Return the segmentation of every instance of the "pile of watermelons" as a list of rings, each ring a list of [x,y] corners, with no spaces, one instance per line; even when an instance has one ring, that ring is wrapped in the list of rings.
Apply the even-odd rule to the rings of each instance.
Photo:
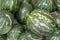
[[[60,0],[0,0],[0,40],[60,40]]]

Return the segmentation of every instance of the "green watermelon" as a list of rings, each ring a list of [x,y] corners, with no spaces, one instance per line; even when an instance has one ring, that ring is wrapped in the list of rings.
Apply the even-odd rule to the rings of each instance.
[[[32,6],[28,3],[24,2],[24,4],[23,2],[19,10],[19,13],[16,13],[16,17],[19,22],[23,24],[27,23],[26,22],[26,16],[28,13],[29,15],[32,10]]]
[[[55,30],[52,34],[47,37],[47,40],[60,40],[60,30]]]
[[[0,1],[0,11],[1,9],[1,0]]]
[[[23,0],[23,2],[28,2],[29,4],[30,0]]]
[[[51,32],[55,29],[56,25],[55,20],[54,22],[54,17],[51,15],[50,14],[48,11],[40,9],[37,9],[33,11],[29,14],[31,15],[26,15],[28,16],[26,21],[27,29],[31,31],[37,35],[39,36],[40,34],[43,35],[47,36],[48,34],[53,33]]]
[[[24,32],[19,38],[19,40],[40,40],[42,39],[38,37],[31,32]]]
[[[51,13],[55,18],[54,18],[58,28],[60,28],[60,12],[59,11],[56,11]]]
[[[58,10],[60,10],[60,0],[55,0],[55,4],[56,4]]]
[[[8,33],[11,28],[13,25],[13,21],[14,17],[13,16],[10,12],[6,11],[0,10],[0,35]]]
[[[0,40],[5,40],[4,36],[0,35]]]
[[[19,36],[24,32],[24,30],[23,26],[19,24],[15,24],[8,34],[7,33],[7,38],[10,40],[18,40]]]
[[[17,0],[19,4],[22,3],[23,0]]]
[[[18,9],[19,8],[18,1],[16,0],[2,0],[2,8],[6,10],[8,10],[13,13],[15,13]]]
[[[53,0],[48,0],[50,1],[46,0],[31,0],[31,4],[33,5],[34,9],[43,9],[48,11],[52,11],[54,3],[53,4]]]
[[[57,9],[57,7],[55,3],[55,0],[53,0],[54,5],[53,6],[53,10],[51,11],[56,11]]]

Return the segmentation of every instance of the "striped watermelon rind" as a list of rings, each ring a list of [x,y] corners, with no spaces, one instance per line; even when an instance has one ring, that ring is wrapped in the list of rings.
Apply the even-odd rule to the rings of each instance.
[[[14,19],[12,14],[11,13],[7,11],[1,10],[0,13],[0,35],[8,33],[12,27],[13,23],[13,19]]]
[[[39,9],[34,10],[33,13],[32,11],[30,15],[28,15],[27,19],[26,23],[27,22],[26,24],[28,29],[29,30],[33,32],[37,35],[39,36],[40,34],[45,35],[47,35],[53,32],[53,31],[56,26],[56,22],[55,24],[54,17],[53,16],[49,14],[50,13],[45,10]]]

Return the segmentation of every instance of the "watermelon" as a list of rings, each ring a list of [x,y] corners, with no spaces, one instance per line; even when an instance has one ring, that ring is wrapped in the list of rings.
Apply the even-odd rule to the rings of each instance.
[[[7,38],[10,40],[18,40],[19,36],[24,32],[24,30],[23,26],[19,24],[15,24],[8,34],[7,33]]]
[[[30,0],[23,0],[23,2],[28,2],[29,4]]]
[[[31,4],[33,5],[34,9],[43,9],[48,11],[52,11],[54,3],[53,4],[53,0],[48,0],[50,1],[46,0],[31,0]]]
[[[24,2],[24,4],[23,2],[20,8],[18,13],[16,13],[16,18],[18,21],[19,22],[22,24],[25,24],[26,22],[26,16],[28,13],[29,15],[32,10],[32,6],[28,3]]]
[[[19,38],[19,40],[41,40],[41,38],[37,37],[37,36],[30,32],[26,32],[28,31],[24,32]]]
[[[40,35],[45,35],[46,36],[50,34],[50,32],[51,34],[54,29],[55,29],[56,25],[55,20],[54,22],[54,17],[51,15],[50,14],[48,11],[40,9],[37,9],[33,11],[29,14],[31,15],[26,15],[28,16],[26,21],[27,29],[31,31],[37,35],[39,36]]]
[[[23,0],[17,0],[18,3],[21,4]]]
[[[60,12],[59,11],[56,11],[51,13],[55,18],[54,18],[57,25],[57,28],[60,28]]]
[[[56,4],[58,10],[60,10],[60,0],[55,0],[55,4]]]
[[[18,1],[16,0],[2,0],[2,8],[5,10],[7,10],[13,13],[15,13],[19,8]]]
[[[13,21],[14,17],[13,16],[10,12],[6,11],[0,10],[0,35],[8,33],[11,28],[13,25]]]
[[[47,37],[47,40],[60,40],[60,30],[55,30],[52,34]]]
[[[0,11],[1,9],[1,0],[0,1]]]
[[[54,2],[53,11],[54,11],[58,10],[56,4],[55,5],[55,0],[52,1]]]
[[[0,40],[5,40],[4,36],[0,35]]]

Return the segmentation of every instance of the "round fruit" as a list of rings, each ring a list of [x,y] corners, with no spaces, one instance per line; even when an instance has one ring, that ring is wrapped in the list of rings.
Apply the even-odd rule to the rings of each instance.
[[[0,35],[3,34],[4,34],[8,33],[11,28],[13,24],[13,15],[11,13],[6,11],[0,10]]]
[[[39,36],[40,34],[44,35],[48,35],[49,34],[53,31],[56,26],[54,19],[55,18],[51,15],[50,15],[48,11],[40,9],[38,9],[34,10],[30,15],[28,15],[26,22],[28,23],[26,23],[28,30],[32,31],[33,32]]]
[[[30,0],[23,0],[23,2],[28,2],[29,4]]]
[[[50,11],[52,11],[53,7],[53,0],[48,0],[50,1],[46,0],[31,0],[31,4],[33,5],[34,9],[40,9],[38,8]]]
[[[48,38],[47,36],[47,40],[60,40],[60,30],[56,30],[54,33],[53,32],[51,36],[50,34]]]
[[[20,37],[19,40],[42,40],[38,37],[30,32],[25,32],[25,33],[23,33]],[[33,37],[33,36],[35,36]],[[34,37],[36,37],[34,38]]]
[[[55,0],[55,3],[58,9],[60,10],[60,0]]]
[[[1,9],[1,0],[0,1],[0,11]]]
[[[17,3],[22,3],[23,0],[16,0],[19,2]]]
[[[19,13],[16,13],[16,17],[19,22],[23,24],[27,23],[26,22],[26,17],[28,16],[26,16],[28,13],[29,15],[32,10],[32,6],[28,3],[24,2],[24,4],[23,2],[20,8]]]
[[[0,40],[5,40],[4,37],[0,35]]]
[[[10,40],[18,40],[18,39],[21,34],[22,32],[23,34],[24,30],[23,26],[19,25],[20,24],[15,24],[14,26],[7,35],[7,38]]]
[[[18,9],[19,8],[17,0],[2,0],[2,7],[3,9],[8,10],[13,13],[15,13]]]
[[[51,13],[53,14],[52,15],[56,18],[54,18],[58,28],[60,28],[60,12],[56,11]]]
[[[54,5],[53,6],[53,10],[51,11],[56,11],[57,9],[57,7],[55,3],[55,0],[53,0]]]

